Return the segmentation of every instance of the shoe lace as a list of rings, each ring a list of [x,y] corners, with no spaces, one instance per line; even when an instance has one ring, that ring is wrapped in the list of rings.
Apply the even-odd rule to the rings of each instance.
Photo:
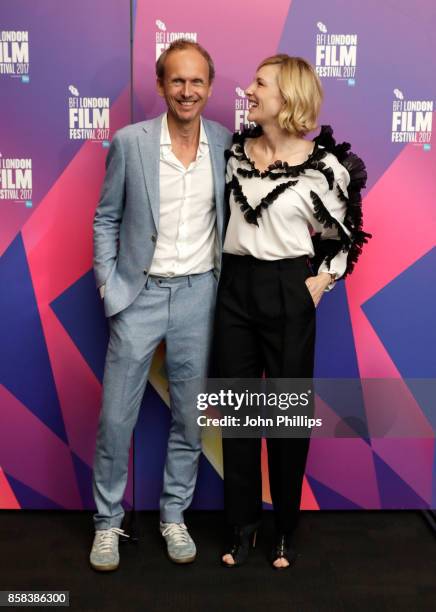
[[[122,529],[114,527],[109,529],[98,531],[98,538],[96,544],[97,549],[99,553],[111,552],[117,536],[130,537],[129,535],[125,533]]]
[[[177,524],[179,523],[170,523],[163,529],[162,534],[164,536],[169,536],[173,538],[176,545],[182,545],[188,543],[189,539],[189,536],[186,525],[183,523]]]

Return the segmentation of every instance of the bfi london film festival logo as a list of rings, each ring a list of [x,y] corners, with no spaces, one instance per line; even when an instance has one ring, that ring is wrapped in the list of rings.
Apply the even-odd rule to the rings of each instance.
[[[319,77],[330,78],[335,78],[338,80],[347,80],[349,86],[354,86],[356,82],[357,48],[358,40],[357,34],[329,34],[326,25],[321,22],[317,22],[317,27],[319,31],[316,35],[316,71]]]
[[[30,82],[29,71],[29,31],[7,31],[0,31],[0,75],[7,75],[14,78],[18,78],[24,83]]]
[[[163,51],[167,49],[170,45],[170,44],[176,40],[183,39],[188,40],[192,42],[197,42],[198,33],[192,32],[168,32],[165,23],[160,20],[156,20],[156,24],[157,30],[155,34],[156,50],[156,60],[159,58]]]
[[[96,142],[101,142],[103,147],[108,147],[110,143],[109,139],[110,133],[110,97],[82,97],[74,85],[70,85],[68,89],[71,95],[68,98],[69,140],[88,140]]]
[[[235,131],[242,131],[246,128],[252,127],[256,124],[249,121],[247,117],[248,117],[249,107],[249,101],[246,97],[244,91],[240,87],[236,87],[235,91],[236,95],[235,100]]]
[[[431,149],[432,123],[434,104],[433,100],[405,100],[402,91],[394,88],[393,92],[396,99],[392,102],[392,142],[401,143],[412,143],[418,145],[422,145],[424,150],[426,151]]]
[[[32,187],[33,183],[32,170],[32,158],[10,158],[4,157],[0,152],[0,200],[15,201],[13,202],[24,203],[27,208],[32,208]]]

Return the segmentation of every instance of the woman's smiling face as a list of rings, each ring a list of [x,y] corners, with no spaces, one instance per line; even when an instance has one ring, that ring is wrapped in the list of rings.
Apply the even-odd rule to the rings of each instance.
[[[280,67],[276,65],[265,65],[258,70],[252,83],[246,88],[245,93],[249,102],[249,112],[247,117],[250,122],[254,122],[260,125],[277,122],[278,116],[283,107],[284,101],[278,85],[278,76],[280,71]]]

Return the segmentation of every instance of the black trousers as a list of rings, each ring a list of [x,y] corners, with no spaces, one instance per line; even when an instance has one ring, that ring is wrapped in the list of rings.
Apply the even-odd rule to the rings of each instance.
[[[312,274],[307,256],[271,261],[258,260],[253,257],[224,254],[222,273],[218,289],[214,336],[212,375],[217,378],[261,378],[263,374],[268,378],[313,378],[316,308],[304,280]],[[243,526],[259,521],[262,510],[261,438],[223,438],[225,515],[227,523],[233,526]],[[267,438],[269,478],[276,528],[279,532],[290,533],[295,529],[298,520],[302,486],[310,438]]]

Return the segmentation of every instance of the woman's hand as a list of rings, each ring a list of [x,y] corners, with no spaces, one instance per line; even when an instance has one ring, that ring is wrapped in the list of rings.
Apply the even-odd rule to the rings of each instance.
[[[322,272],[315,276],[308,277],[305,281],[313,300],[316,308],[319,303],[327,286],[332,282],[332,278],[330,274],[326,272]]]

